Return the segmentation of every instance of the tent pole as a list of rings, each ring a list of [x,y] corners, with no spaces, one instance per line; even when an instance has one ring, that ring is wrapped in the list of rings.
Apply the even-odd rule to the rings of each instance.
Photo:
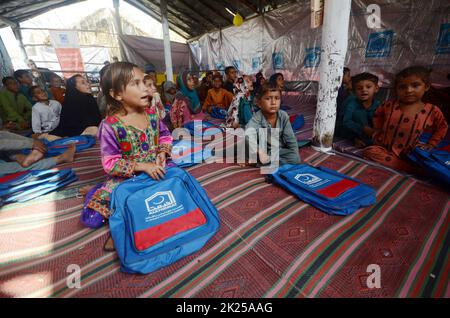
[[[117,34],[119,35],[118,42],[121,58],[120,60],[126,61],[126,57],[124,52],[123,45],[122,45],[120,37],[124,36],[123,35],[123,33],[120,15],[120,5],[119,0],[113,0],[113,4],[115,11],[114,15],[116,28],[117,30]]]
[[[166,80],[168,81],[172,81],[173,83],[173,69],[172,65],[171,46],[170,40],[169,27],[167,15],[167,0],[161,0],[160,4],[161,8],[161,16],[163,32],[164,46],[165,61],[166,71]]]
[[[25,63],[28,64],[29,58],[24,45],[23,40],[22,33],[19,25],[17,24],[18,25],[11,26],[13,32],[19,44],[19,46],[25,59]]]
[[[324,7],[324,18],[321,43],[321,62],[319,68],[319,87],[317,109],[314,123],[312,143],[313,148],[318,151],[325,152],[331,151],[333,139],[336,116],[336,101],[338,90],[341,84],[341,80],[343,75],[343,68],[348,45],[348,36],[349,20],[351,8],[351,0],[325,0]]]

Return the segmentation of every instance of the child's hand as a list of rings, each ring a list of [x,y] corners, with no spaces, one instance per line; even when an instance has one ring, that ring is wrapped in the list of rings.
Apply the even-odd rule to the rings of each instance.
[[[270,158],[265,152],[261,151],[258,152],[259,156],[260,163],[264,165],[269,163],[270,162]]]
[[[358,138],[356,138],[355,137],[354,142],[355,147],[359,148],[363,148],[367,146],[366,145],[364,141]]]
[[[37,150],[43,154],[45,154],[47,150],[46,145],[45,147],[44,143],[39,140],[35,139],[33,142],[32,149]]]
[[[166,168],[166,160],[167,154],[164,152],[162,152],[158,154],[156,158],[156,164],[164,168],[165,166]]]
[[[137,165],[136,163],[135,171],[141,171],[147,173],[152,179],[160,181],[158,180],[164,179],[165,172],[164,168],[154,163],[138,163]]]

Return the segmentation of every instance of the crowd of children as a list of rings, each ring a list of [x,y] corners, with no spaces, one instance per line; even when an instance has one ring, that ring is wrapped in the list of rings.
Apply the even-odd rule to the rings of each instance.
[[[171,131],[195,120],[207,120],[211,117],[222,118],[224,128],[242,128],[246,130],[246,142],[248,149],[256,155],[258,165],[268,165],[271,160],[272,145],[270,141],[261,149],[255,142],[263,139],[259,134],[262,127],[270,132],[278,128],[279,164],[300,164],[298,144],[287,113],[281,109],[282,92],[285,86],[283,73],[274,73],[267,82],[261,72],[254,77],[244,75],[239,78],[237,69],[232,66],[225,68],[225,79],[220,72],[207,72],[200,83],[194,72],[186,71],[178,73],[175,84],[169,81],[163,82],[158,92],[155,70],[148,68],[146,74],[136,65],[126,62],[117,62],[106,65],[101,71],[100,91],[96,101],[92,94],[89,83],[81,74],[68,78],[63,89],[61,77],[53,76],[50,89],[35,84],[30,73],[23,70],[16,71],[13,77],[6,77],[2,80],[4,88],[0,92],[0,116],[5,130],[20,131],[32,128],[34,140],[2,131],[2,139],[17,140],[17,142],[1,142],[0,151],[7,153],[14,166],[14,171],[36,167],[45,152],[45,147],[38,138],[52,139],[87,134],[97,135],[100,143],[102,163],[108,178],[89,200],[88,207],[98,212],[106,218],[110,215],[109,198],[113,189],[122,181],[142,171],[157,180],[164,178],[166,162],[171,156],[172,140]],[[378,98],[379,80],[377,76],[366,72],[350,77],[350,69],[344,68],[342,85],[338,92],[337,106],[336,135],[349,140],[359,147],[364,148],[364,158],[407,173],[420,173],[419,169],[407,160],[407,156],[416,146],[426,149],[433,149],[447,134],[448,124],[439,107],[425,101],[424,96],[430,88],[430,71],[420,66],[412,66],[398,73],[395,78],[396,100],[383,101]],[[73,161],[74,150],[72,146],[66,154],[42,163],[38,166],[53,166],[57,163]],[[32,153],[27,156],[14,153],[18,148],[32,148]],[[419,138],[425,131],[431,135],[426,144],[420,143]],[[1,166],[11,162],[0,161],[0,175],[7,171]],[[113,249],[110,239],[104,248]]]

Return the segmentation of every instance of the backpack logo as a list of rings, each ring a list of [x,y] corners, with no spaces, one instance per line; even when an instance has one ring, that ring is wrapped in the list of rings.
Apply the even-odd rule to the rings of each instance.
[[[322,181],[322,179],[312,174],[306,173],[304,174],[297,174],[295,177],[296,180],[306,185],[312,185]]]
[[[163,212],[176,206],[178,204],[177,203],[172,192],[173,191],[163,191],[161,192],[157,192],[145,200],[146,205],[149,216]]]
[[[449,166],[450,164],[450,160],[448,161],[447,162],[446,160],[445,165]]]

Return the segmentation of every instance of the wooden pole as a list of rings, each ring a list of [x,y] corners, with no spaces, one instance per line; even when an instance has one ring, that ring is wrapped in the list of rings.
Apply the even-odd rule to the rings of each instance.
[[[167,0],[161,0],[160,4],[161,6],[161,13],[163,33],[164,47],[164,51],[166,71],[166,80],[168,81],[172,81],[173,83],[173,70],[172,63],[171,48],[169,28],[168,20],[167,15]]]

